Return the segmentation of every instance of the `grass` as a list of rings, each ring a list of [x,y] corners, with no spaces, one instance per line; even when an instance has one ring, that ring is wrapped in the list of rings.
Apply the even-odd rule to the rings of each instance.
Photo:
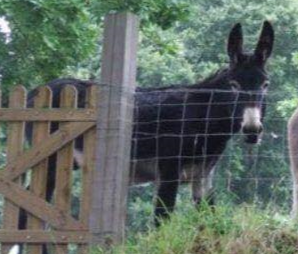
[[[199,211],[192,208],[182,211],[173,214],[170,222],[165,223],[161,228],[157,230],[149,228],[148,232],[139,234],[132,238],[127,240],[124,244],[108,251],[99,249],[94,250],[93,254],[198,254],[298,254],[298,224],[291,220],[289,217],[281,215],[269,209],[261,210],[253,206],[243,206],[230,208],[225,206],[218,206],[213,212],[209,207],[205,206]]]

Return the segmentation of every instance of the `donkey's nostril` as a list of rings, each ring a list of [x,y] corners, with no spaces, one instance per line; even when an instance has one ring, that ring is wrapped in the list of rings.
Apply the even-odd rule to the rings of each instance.
[[[251,126],[245,127],[245,125],[242,129],[243,134],[260,134],[263,130],[263,126],[261,125],[257,126]]]
[[[252,126],[244,127],[243,126],[242,131],[245,136],[245,142],[247,143],[254,144],[258,143],[259,139],[259,135],[263,130],[263,126],[261,125],[257,126]]]

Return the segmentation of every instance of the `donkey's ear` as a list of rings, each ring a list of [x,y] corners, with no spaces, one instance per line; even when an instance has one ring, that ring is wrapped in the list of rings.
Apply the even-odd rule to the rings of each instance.
[[[227,47],[227,51],[230,58],[231,63],[237,63],[239,59],[239,56],[242,54],[243,40],[242,28],[240,23],[237,23],[232,29],[229,36]]]
[[[262,64],[265,64],[266,61],[270,56],[272,52],[274,40],[274,31],[272,25],[267,21],[266,20],[263,24],[263,26],[261,34],[255,50],[255,54],[257,61],[258,61]]]

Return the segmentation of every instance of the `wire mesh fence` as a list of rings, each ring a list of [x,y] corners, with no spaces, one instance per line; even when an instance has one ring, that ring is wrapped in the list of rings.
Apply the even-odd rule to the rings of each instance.
[[[201,198],[209,199],[210,195],[218,202],[234,204],[246,202],[259,205],[263,207],[268,206],[290,209],[292,183],[289,165],[287,142],[287,117],[281,115],[276,109],[277,104],[285,98],[279,93],[269,91],[263,94],[260,92],[207,89],[194,86],[178,87],[155,89],[141,89],[137,91],[136,98],[134,120],[134,131],[132,140],[131,187],[131,198],[137,202],[137,206],[129,205],[130,213],[135,209],[142,213],[142,209],[151,215],[151,219],[146,221],[153,221],[154,213],[153,204],[159,204],[157,198],[163,198],[170,211],[173,207],[177,185],[183,185],[179,190],[181,202],[181,194],[185,203],[198,203]],[[144,225],[144,218],[138,217],[142,224],[136,223],[135,216],[131,214],[129,224],[139,229]],[[246,119],[247,108],[259,107],[260,111],[256,111]],[[147,184],[142,185],[148,187],[133,187],[133,184],[140,184],[148,182],[155,182],[155,188]],[[255,131],[253,124],[261,124],[263,128],[261,132]],[[157,189],[165,183],[165,194]],[[252,130],[245,132],[247,120]],[[135,197],[137,195],[143,196],[144,203]],[[183,186],[189,186],[189,192]],[[149,202],[151,206],[150,214],[148,206]]]
[[[246,202],[250,204],[257,203],[262,206],[284,207],[289,210],[291,198],[291,185],[286,136],[288,118],[281,115],[276,110],[277,103],[285,98],[279,93],[271,92],[264,93],[202,88],[195,86],[172,86],[168,88],[138,88],[134,95],[134,118],[133,123],[127,118],[122,119],[110,117],[112,123],[109,128],[122,122],[124,126],[132,126],[133,130],[131,142],[131,161],[129,181],[129,193],[127,230],[132,232],[146,230],[147,226],[154,221],[154,207],[157,203],[158,186],[166,183],[166,191],[158,193],[168,204],[167,210],[172,210],[177,199],[179,209],[190,204],[197,203],[203,199],[215,199],[216,203],[225,203],[234,204]],[[72,172],[71,211],[73,217],[77,219],[80,209],[80,200],[82,180],[82,170],[76,170]],[[132,94],[131,90],[120,89],[116,86],[98,86],[131,99],[114,102],[113,106],[120,108],[128,104],[133,105]],[[262,124],[263,130],[243,133],[246,109],[253,106],[261,108],[254,115],[249,115],[251,124]],[[82,154],[84,141],[80,138],[74,147],[74,168],[83,167],[85,159]],[[6,156],[7,127],[6,123],[1,123],[1,168],[7,163]],[[109,179],[102,179],[114,187],[118,175],[111,175]],[[85,107],[85,100],[81,98],[87,95],[83,91],[79,96],[79,107]],[[109,160],[119,159],[117,154],[108,154]],[[179,184],[178,198],[170,192],[177,189]],[[25,185],[30,186],[30,171]],[[103,102],[98,102],[100,107],[108,106]],[[117,135],[117,129],[113,129],[113,136]],[[27,139],[27,150],[31,146]],[[75,247],[70,247],[75,254]],[[254,138],[247,139],[250,134]],[[261,109],[266,107],[266,111]]]

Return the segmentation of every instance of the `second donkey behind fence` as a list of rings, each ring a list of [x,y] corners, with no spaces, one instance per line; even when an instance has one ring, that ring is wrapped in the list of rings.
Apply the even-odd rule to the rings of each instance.
[[[136,183],[158,180],[158,185],[155,212],[156,218],[167,217],[174,207],[178,188],[180,182],[191,182],[193,200],[198,203],[209,194],[212,187],[212,176],[214,172],[214,167],[224,150],[230,138],[237,133],[242,133],[246,142],[256,144],[263,129],[262,123],[265,112],[265,99],[269,82],[265,67],[266,62],[272,51],[274,36],[273,28],[269,22],[264,22],[260,37],[254,53],[243,53],[243,38],[241,24],[236,24],[230,33],[227,48],[230,63],[228,67],[220,71],[198,84],[189,86],[174,86],[163,88],[137,88],[135,96],[135,102],[130,171],[131,182]],[[59,92],[67,85],[73,85],[78,89],[79,95],[78,107],[84,107],[86,88],[92,85],[92,82],[73,79],[58,79],[47,84],[53,91],[53,107],[59,107]],[[49,169],[47,200],[51,199],[55,184],[55,154],[49,159]],[[82,137],[76,141],[76,164],[85,163],[80,155],[82,148]],[[32,103],[36,89],[29,96],[28,106]],[[30,137],[30,127],[27,126],[27,136]],[[56,130],[58,125],[52,125],[52,131]]]
[[[288,132],[287,137],[289,149],[290,167],[291,172],[292,174],[293,188],[292,193],[293,191],[292,202],[292,209],[291,214],[293,218],[297,219],[298,217],[298,108],[296,108],[296,109],[290,118],[288,122]]]

